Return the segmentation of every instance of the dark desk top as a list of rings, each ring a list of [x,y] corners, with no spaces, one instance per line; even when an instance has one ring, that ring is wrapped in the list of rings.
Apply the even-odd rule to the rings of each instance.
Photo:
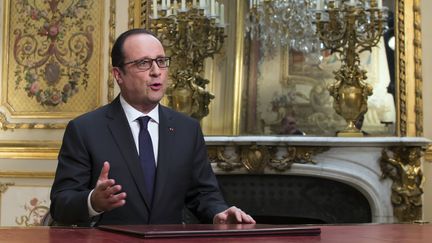
[[[225,242],[245,242],[249,243],[260,242],[293,242],[310,243],[314,242],[335,243],[388,243],[392,242],[415,243],[423,243],[430,242],[432,238],[432,225],[426,224],[422,225],[416,224],[365,224],[361,225],[315,225],[312,227],[317,227],[321,229],[321,234],[317,236],[259,236],[219,237],[187,238],[161,239],[144,239],[122,234],[104,231],[94,228],[70,228],[48,227],[0,227],[0,242],[6,242],[10,243],[21,242],[90,242],[94,243],[105,242],[156,242],[160,243],[173,242]],[[275,227],[283,227],[279,225]]]

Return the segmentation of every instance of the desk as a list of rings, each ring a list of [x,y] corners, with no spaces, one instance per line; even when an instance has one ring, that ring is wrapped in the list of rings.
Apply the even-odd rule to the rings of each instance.
[[[422,243],[431,242],[432,236],[432,225],[404,224],[366,224],[362,225],[321,225],[321,236],[293,236],[289,237],[283,236],[242,237],[204,238],[157,239],[146,239],[145,242],[155,242],[159,243],[176,242],[186,242],[207,243],[211,242],[246,243],[264,242],[268,243],[277,242],[287,242],[316,243],[320,242],[329,243],[397,243]],[[144,242],[144,239],[136,238],[131,236],[104,231],[93,228],[69,228],[47,227],[29,227],[25,228],[15,227],[4,227],[0,229],[0,242],[16,243],[27,242],[33,243],[40,242],[63,242],[61,243],[76,242],[106,243],[115,242]]]

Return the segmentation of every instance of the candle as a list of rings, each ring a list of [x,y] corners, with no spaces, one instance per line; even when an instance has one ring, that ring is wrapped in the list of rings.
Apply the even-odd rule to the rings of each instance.
[[[162,9],[166,9],[166,0],[161,0],[161,7]]]
[[[158,11],[157,6],[157,0],[153,0],[153,18],[156,19],[158,18],[158,14],[157,9]]]
[[[316,8],[318,11],[323,10],[323,0],[317,0],[316,4]]]
[[[382,0],[378,0],[377,5],[377,6],[380,10],[382,7]]]
[[[215,2],[215,15],[218,16],[219,16],[220,11],[219,10],[219,3],[217,2]]]
[[[167,5],[167,9],[166,16],[168,16],[172,15],[171,4],[171,0],[167,0],[166,5]]]
[[[350,5],[356,5],[356,0],[350,0]]]
[[[225,25],[224,16],[224,4],[220,4],[220,25],[223,26]]]
[[[177,15],[178,8],[178,4],[177,0],[174,0],[173,7],[173,15]]]
[[[181,11],[185,11],[186,9],[186,5],[185,0],[181,0]]]
[[[215,0],[211,0],[210,10],[211,14],[211,16],[215,16]]]
[[[253,0],[250,0],[249,3],[250,9],[254,8],[253,7]]]
[[[195,0],[192,1],[192,6],[193,8],[197,7],[197,1]]]
[[[199,7],[200,9],[204,9],[205,7],[205,0],[200,0],[199,3]]]

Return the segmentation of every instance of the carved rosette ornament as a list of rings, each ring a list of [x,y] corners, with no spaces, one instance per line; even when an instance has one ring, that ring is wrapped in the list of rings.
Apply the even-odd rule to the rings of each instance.
[[[424,178],[421,168],[422,149],[418,147],[394,147],[396,148],[384,149],[382,152],[382,156],[380,160],[380,165],[382,172],[382,179],[388,178],[392,179],[393,183],[391,188],[392,190],[391,200],[393,207],[394,216],[401,222],[412,222],[421,220],[422,216],[422,199]]]

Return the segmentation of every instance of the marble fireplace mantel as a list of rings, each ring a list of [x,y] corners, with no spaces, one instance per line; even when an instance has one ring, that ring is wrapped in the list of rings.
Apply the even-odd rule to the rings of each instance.
[[[422,219],[422,183],[423,177],[421,169],[422,152],[431,141],[420,137],[369,137],[353,138],[331,137],[312,137],[304,136],[300,137],[278,136],[206,136],[205,140],[208,148],[210,161],[216,174],[222,175],[237,174],[254,174],[299,175],[330,179],[349,185],[361,192],[367,199],[371,208],[373,223],[410,222]]]

